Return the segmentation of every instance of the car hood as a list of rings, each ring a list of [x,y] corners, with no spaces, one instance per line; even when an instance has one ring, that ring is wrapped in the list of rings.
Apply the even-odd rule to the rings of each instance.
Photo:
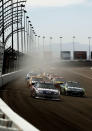
[[[49,89],[41,88],[37,88],[38,91],[47,91],[54,92],[58,93],[59,91],[56,89]]]
[[[79,91],[83,91],[83,88],[75,87],[69,87],[66,89],[70,90]]]

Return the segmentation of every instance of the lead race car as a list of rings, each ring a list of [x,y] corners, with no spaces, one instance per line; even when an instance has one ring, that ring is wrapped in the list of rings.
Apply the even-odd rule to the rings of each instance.
[[[30,90],[31,92],[31,96],[35,98],[39,98],[48,99],[56,100],[60,100],[60,91],[55,87],[53,83],[46,83],[44,82],[40,83],[42,82],[38,83],[40,82],[36,83],[35,86],[34,84]]]
[[[71,95],[74,96],[72,95],[77,96],[85,96],[86,95],[85,90],[84,88],[80,88],[80,83],[71,81],[67,81],[69,82],[65,82],[64,84],[60,85],[61,89],[61,91],[60,89],[61,94],[66,95]]]

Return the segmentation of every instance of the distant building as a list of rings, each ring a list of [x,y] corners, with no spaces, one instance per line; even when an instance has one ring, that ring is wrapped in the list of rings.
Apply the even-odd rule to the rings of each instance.
[[[71,52],[69,51],[61,51],[60,54],[61,59],[64,60],[71,60]]]

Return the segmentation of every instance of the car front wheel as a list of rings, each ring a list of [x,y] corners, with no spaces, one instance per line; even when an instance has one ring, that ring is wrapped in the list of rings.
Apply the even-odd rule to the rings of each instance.
[[[34,90],[31,95],[34,99],[36,96],[36,92]]]

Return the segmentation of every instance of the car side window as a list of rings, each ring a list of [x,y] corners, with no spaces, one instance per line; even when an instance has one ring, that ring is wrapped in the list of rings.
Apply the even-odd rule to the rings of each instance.
[[[35,83],[34,87],[37,88],[39,87],[39,84],[37,83]]]

